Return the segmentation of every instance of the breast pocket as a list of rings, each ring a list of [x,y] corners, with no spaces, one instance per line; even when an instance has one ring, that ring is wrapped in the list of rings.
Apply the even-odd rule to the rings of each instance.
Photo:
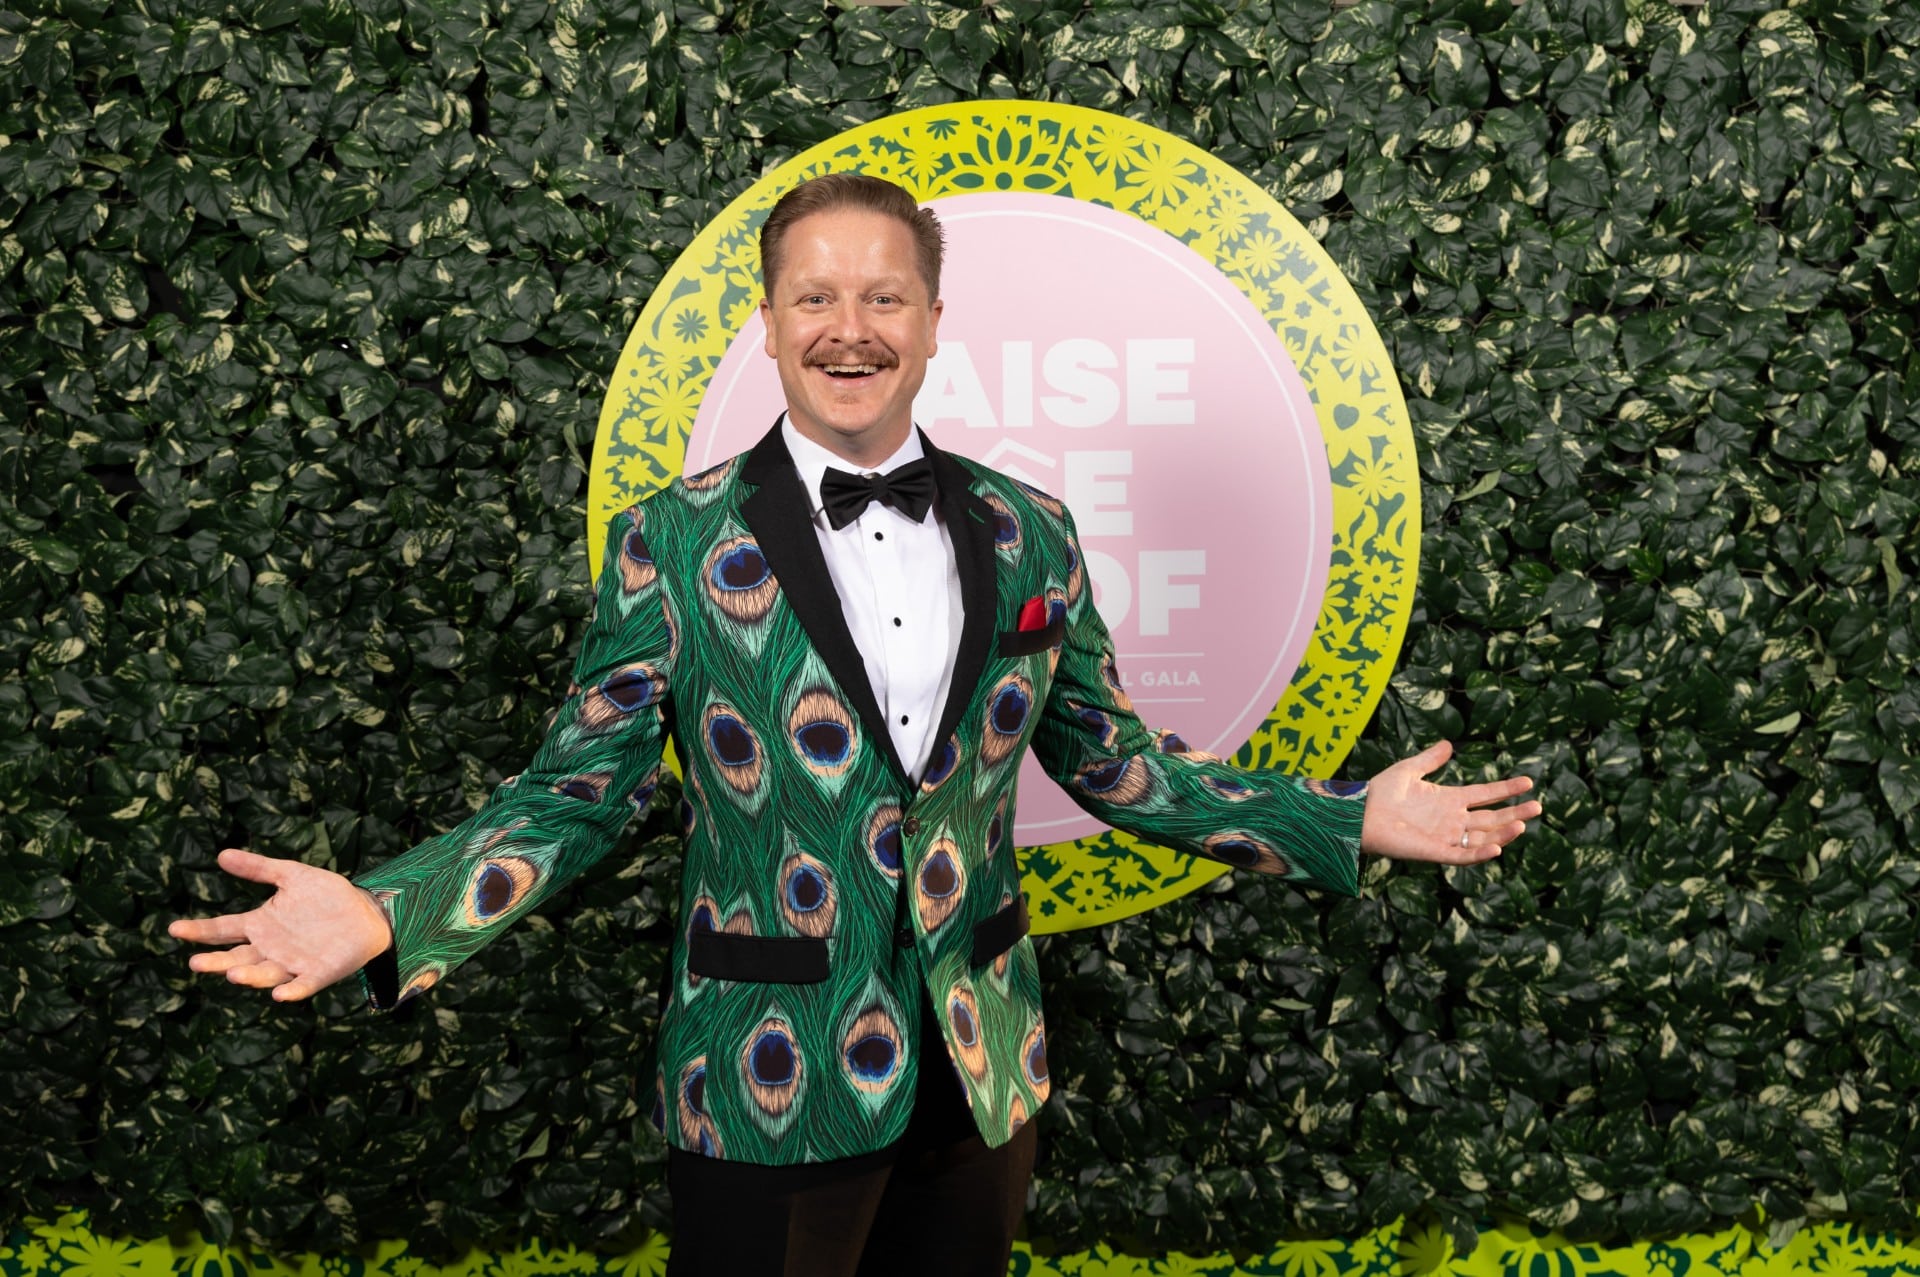
[[[1045,626],[1030,630],[1001,631],[998,635],[998,655],[1004,658],[1016,658],[1032,655],[1058,646],[1063,640],[1066,626],[1065,617],[1056,617]]]

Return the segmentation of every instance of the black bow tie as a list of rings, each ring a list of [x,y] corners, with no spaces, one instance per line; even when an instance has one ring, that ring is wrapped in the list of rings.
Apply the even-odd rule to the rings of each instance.
[[[923,457],[902,465],[885,474],[856,475],[832,468],[825,469],[820,485],[821,500],[831,527],[837,531],[857,519],[874,500],[891,506],[916,523],[923,520],[930,508],[937,487],[929,460]]]

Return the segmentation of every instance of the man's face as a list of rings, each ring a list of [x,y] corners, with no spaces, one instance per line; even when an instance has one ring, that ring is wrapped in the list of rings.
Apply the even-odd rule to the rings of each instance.
[[[912,400],[924,381],[928,359],[934,354],[941,303],[931,297],[919,272],[913,231],[893,217],[850,207],[813,214],[791,224],[783,240],[779,273],[761,306],[768,355],[776,359],[790,418],[798,431],[847,460],[865,465],[881,462],[904,441],[912,425]]]

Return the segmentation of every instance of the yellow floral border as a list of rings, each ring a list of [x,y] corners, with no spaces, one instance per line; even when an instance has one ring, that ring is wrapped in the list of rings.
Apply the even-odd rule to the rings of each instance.
[[[1188,143],[1137,121],[1085,108],[1029,101],[973,102],[924,108],[884,117],[821,143],[762,177],[701,230],[659,285],[626,341],[599,422],[589,493],[589,562],[598,566],[608,518],[680,473],[691,428],[711,376],[759,299],[757,231],[777,197],[799,181],[828,171],[861,170],[899,182],[926,203],[957,194],[999,191],[1062,196],[1126,212],[1177,238],[1226,275],[1265,317],[1298,369],[1315,405],[1333,478],[1333,540],[1329,580],[1310,647],[1286,692],[1234,761],[1330,777],[1369,718],[1391,674],[1406,629],[1419,562],[1419,483],[1411,427],[1385,347],[1356,294],[1308,230],[1250,178]],[[1108,833],[1028,850],[1025,886],[1039,933],[1118,921],[1190,891],[1224,872],[1223,868]]]
[[[1541,1277],[1805,1277],[1920,1277],[1920,1246],[1913,1239],[1863,1232],[1845,1223],[1827,1222],[1800,1229],[1784,1246],[1774,1248],[1763,1234],[1739,1225],[1721,1231],[1611,1247],[1577,1244],[1519,1222],[1484,1230],[1471,1254],[1458,1255],[1444,1231],[1395,1224],[1354,1240],[1282,1242],[1261,1256],[1133,1256],[1102,1245],[1090,1251],[1040,1255],[1023,1243],[1015,1248],[1009,1277]],[[382,1241],[350,1254],[276,1257],[237,1247],[219,1246],[192,1233],[142,1242],[110,1238],[91,1232],[84,1215],[75,1212],[50,1223],[29,1221],[0,1244],[0,1277],[354,1277],[664,1277],[669,1246],[659,1233],[623,1254],[607,1255],[533,1241],[506,1252],[473,1251],[442,1267],[409,1254],[405,1242]]]

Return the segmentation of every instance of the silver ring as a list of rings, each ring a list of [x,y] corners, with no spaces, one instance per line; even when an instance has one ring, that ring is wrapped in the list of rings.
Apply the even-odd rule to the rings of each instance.
[[[1469,843],[1469,831],[1463,830],[1459,846],[1464,849],[1468,847]]]

